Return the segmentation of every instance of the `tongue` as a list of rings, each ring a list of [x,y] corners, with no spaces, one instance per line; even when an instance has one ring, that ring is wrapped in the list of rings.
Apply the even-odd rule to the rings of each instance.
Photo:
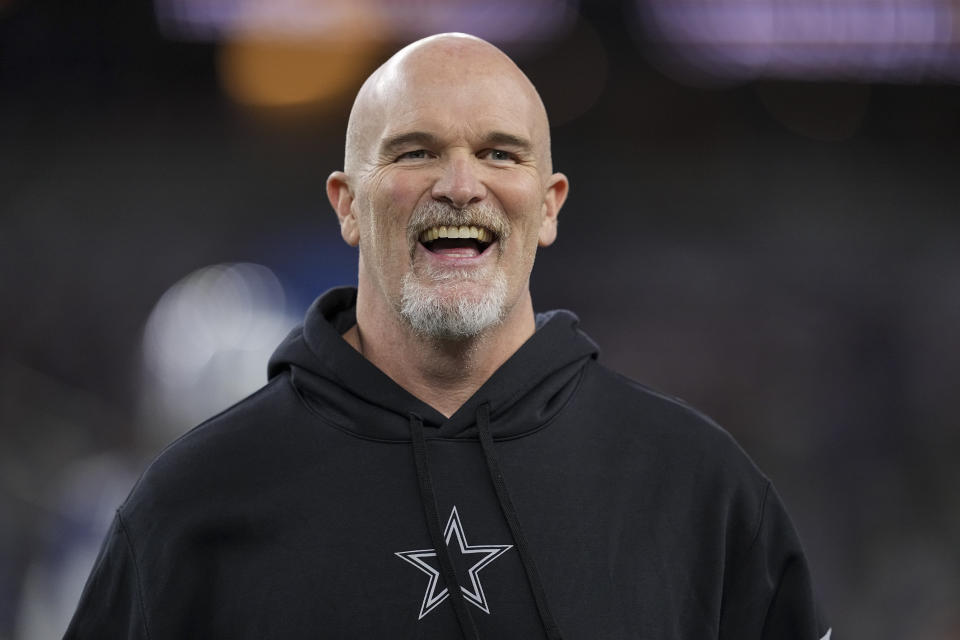
[[[434,253],[452,257],[474,257],[480,254],[479,249],[475,240],[467,239],[438,239],[432,243],[430,250]]]

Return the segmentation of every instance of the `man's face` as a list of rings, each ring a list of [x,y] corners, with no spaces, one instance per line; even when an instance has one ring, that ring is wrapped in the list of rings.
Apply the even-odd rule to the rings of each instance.
[[[463,64],[462,60],[440,65],[429,59],[411,63],[387,82],[380,93],[364,138],[365,148],[352,179],[352,208],[360,250],[361,274],[377,287],[384,298],[417,332],[439,337],[458,338],[473,336],[503,319],[526,291],[537,245],[549,245],[555,237],[555,217],[566,191],[565,178],[549,175],[546,123],[539,102],[510,70]],[[559,204],[556,200],[556,181],[562,180]]]

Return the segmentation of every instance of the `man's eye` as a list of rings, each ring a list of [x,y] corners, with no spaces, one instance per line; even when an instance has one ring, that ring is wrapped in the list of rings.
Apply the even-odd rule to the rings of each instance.
[[[492,149],[487,151],[487,155],[489,159],[496,161],[513,161],[514,159],[513,155],[509,152],[497,149]]]
[[[397,159],[399,160],[412,159],[424,159],[428,157],[426,150],[422,149],[410,151],[401,154]]]

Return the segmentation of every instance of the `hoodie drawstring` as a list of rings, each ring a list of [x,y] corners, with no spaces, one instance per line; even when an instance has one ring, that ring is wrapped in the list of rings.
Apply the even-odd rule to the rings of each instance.
[[[449,550],[443,535],[438,505],[431,478],[422,418],[414,413],[410,413],[410,428],[421,499],[429,532],[461,631],[464,638],[479,640],[480,636],[474,621],[458,588],[458,583]],[[548,640],[562,640],[562,636],[550,610],[540,576],[502,474],[489,424],[489,405],[485,402],[477,409],[477,424],[484,457],[502,511],[507,522],[526,573],[539,615]]]
[[[480,640],[479,632],[462,596],[447,544],[443,537],[443,531],[437,502],[430,474],[425,437],[422,419],[414,413],[410,413],[410,427],[421,500],[431,540],[437,555],[441,570],[463,637],[468,640]]]
[[[480,440],[490,476],[494,486],[501,508],[506,519],[520,555],[542,624],[549,640],[563,640],[549,607],[538,569],[530,552],[527,540],[519,521],[516,510],[508,492],[505,480],[501,470],[489,424],[489,405],[485,402],[477,409],[477,423]]]

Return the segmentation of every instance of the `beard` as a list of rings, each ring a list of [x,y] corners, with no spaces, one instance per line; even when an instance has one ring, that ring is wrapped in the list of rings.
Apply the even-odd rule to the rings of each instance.
[[[403,276],[399,314],[416,334],[425,337],[452,340],[462,340],[475,337],[500,323],[506,315],[507,279],[502,270],[496,267],[494,273],[453,270],[434,271],[430,269],[418,276],[411,270]],[[414,211],[408,228],[412,258],[417,240],[422,230],[440,224],[471,225],[482,226],[495,232],[498,237],[497,251],[502,253],[510,231],[505,215],[498,209],[487,204],[459,209],[435,201]]]
[[[431,284],[425,284],[410,272],[404,275],[402,283],[400,314],[416,334],[426,337],[455,340],[471,339],[500,323],[505,315],[507,287],[506,277],[502,271],[498,270],[487,283],[477,283],[465,274],[445,273],[441,279],[431,278]],[[477,285],[484,287],[479,294],[462,291],[466,285]]]

